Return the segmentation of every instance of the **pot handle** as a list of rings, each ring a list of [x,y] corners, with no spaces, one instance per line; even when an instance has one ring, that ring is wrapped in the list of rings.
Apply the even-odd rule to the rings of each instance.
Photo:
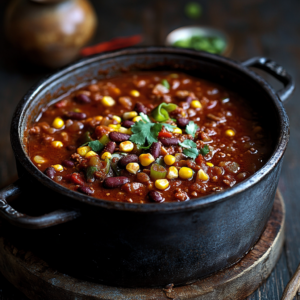
[[[285,88],[283,88],[277,92],[277,94],[281,100],[283,102],[289,98],[293,92],[295,88],[295,83],[293,78],[287,73],[285,69],[274,61],[270,59],[263,57],[255,57],[250,59],[243,62],[242,63],[243,66],[248,67],[255,67],[257,68],[265,71],[273,76],[282,83],[283,83],[284,87]]]
[[[7,197],[16,196],[22,194],[22,185],[23,179],[21,178],[16,181],[0,190],[0,217],[6,220],[15,226],[32,229],[39,229],[49,227],[67,222],[73,220],[77,218],[81,215],[80,212],[74,209],[60,209],[45,215],[34,217],[21,213],[17,211],[7,203]]]

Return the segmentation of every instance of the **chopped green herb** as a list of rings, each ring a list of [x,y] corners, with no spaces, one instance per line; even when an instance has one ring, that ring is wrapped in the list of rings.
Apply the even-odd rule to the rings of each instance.
[[[184,148],[195,148],[197,147],[196,143],[191,140],[187,139],[185,140],[184,141],[179,143],[180,146]]]
[[[208,146],[209,145],[204,145],[204,147],[200,149],[200,153],[204,156],[210,152],[210,150]]]
[[[88,146],[95,152],[99,152],[104,148],[104,144],[103,144],[98,140],[93,141],[87,142],[82,145],[81,144],[81,148],[83,146]]]
[[[202,12],[202,8],[200,4],[196,2],[190,2],[186,4],[185,8],[185,12],[187,16],[188,17],[192,19],[197,19],[201,16]]]
[[[100,141],[96,140],[94,141],[92,141],[88,143],[88,146],[92,148],[91,149],[95,152],[100,152],[104,147],[104,146]]]
[[[170,87],[169,82],[165,79],[164,78],[161,82],[162,85],[168,89],[170,89]]]
[[[160,165],[164,166],[165,165],[163,157],[158,157],[155,162]]]
[[[185,131],[187,132],[185,133],[192,135],[193,139],[198,128],[198,126],[192,121],[190,121],[186,127]]]
[[[176,126],[165,123],[161,123],[161,125],[163,125],[167,131],[172,132],[173,132],[173,131],[176,127]]]
[[[207,36],[195,35],[190,37],[182,39],[177,40],[173,45],[173,46],[183,48],[189,48],[194,49],[200,51],[204,51],[212,53],[219,54],[223,52],[226,46],[226,41],[222,38],[218,36]]]
[[[199,154],[198,150],[195,148],[187,148],[183,150],[183,152],[185,155],[194,159],[196,159],[196,158]]]
[[[152,143],[157,141],[158,134],[161,130],[163,125],[158,123],[145,123],[141,121],[137,121],[131,128],[131,129],[133,133],[130,138],[132,142],[142,146],[146,144],[146,141],[150,146]]]
[[[173,122],[177,122],[178,121],[174,118],[170,118]]]
[[[148,116],[145,114],[141,112],[140,115],[143,121],[147,123],[151,123],[151,122]]]

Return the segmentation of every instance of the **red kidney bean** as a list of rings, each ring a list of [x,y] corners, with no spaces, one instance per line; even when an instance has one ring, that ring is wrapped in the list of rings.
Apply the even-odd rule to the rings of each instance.
[[[128,120],[126,120],[122,122],[122,126],[128,128],[130,128],[133,124],[134,126],[135,122]]]
[[[163,138],[165,139],[160,139],[161,143],[165,146],[167,147],[168,146],[178,145],[179,143],[179,139],[177,138]]]
[[[108,152],[112,154],[114,153],[116,147],[116,143],[111,141],[107,143],[103,151],[103,153],[106,152]]]
[[[165,200],[160,192],[152,190],[152,192],[151,190],[148,194],[148,196],[150,199],[151,200],[155,202],[161,203],[165,201],[163,200]]]
[[[75,120],[83,120],[87,118],[85,117],[87,117],[85,113],[83,113],[68,111],[70,112],[66,112],[65,115],[68,118]]]
[[[74,162],[70,160],[64,160],[63,162],[62,160],[62,165],[65,167],[70,167],[70,168],[74,167]]]
[[[190,120],[185,118],[178,118],[177,121],[177,126],[181,128],[185,128],[188,124]]]
[[[127,177],[123,176],[118,176],[120,177],[110,177],[105,179],[103,183],[103,185],[105,188],[109,188],[111,189],[119,187],[129,182],[129,179]]]
[[[86,96],[88,95],[82,94],[80,94],[76,96],[76,100],[80,103],[84,104],[86,103],[90,103],[91,101],[90,97]]]
[[[134,154],[130,154],[126,156],[125,156],[118,161],[118,166],[121,168],[125,168],[128,163],[133,163],[138,162],[138,156]]]
[[[53,179],[56,173],[55,169],[53,167],[49,167],[44,171],[45,175],[46,175],[51,179]]]
[[[139,113],[142,113],[147,114],[147,110],[146,108],[142,103],[138,102],[135,104],[134,110]]]
[[[117,142],[119,142],[128,141],[130,137],[130,135],[118,132],[110,132],[109,136],[110,140]]]
[[[90,195],[94,193],[94,190],[89,187],[85,186],[80,186],[78,189],[78,191],[85,194]]]
[[[150,148],[150,152],[151,154],[154,158],[155,159],[159,157],[160,156],[161,148],[161,143],[159,142],[154,142]]]

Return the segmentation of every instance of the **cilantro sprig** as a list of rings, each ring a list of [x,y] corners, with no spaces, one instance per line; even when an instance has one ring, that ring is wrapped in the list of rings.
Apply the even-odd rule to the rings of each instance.
[[[88,146],[95,152],[100,152],[105,147],[104,144],[103,145],[100,141],[96,140],[95,141],[91,141],[86,143],[81,146],[81,147],[84,146]]]
[[[209,149],[208,145],[204,145],[204,147],[199,150],[197,148],[197,144],[191,140],[190,140],[187,139],[182,142],[179,143],[180,146],[184,148],[183,153],[187,156],[193,159],[196,159],[199,154],[199,153],[203,155],[204,156],[209,153],[210,149]]]
[[[137,122],[133,125],[132,124],[131,130],[133,133],[130,138],[130,142],[131,141],[136,144],[139,145],[139,148],[144,149],[149,149],[152,144],[153,143],[158,141],[158,135],[162,128],[164,126],[166,130],[172,132],[176,126],[171,125],[166,123],[152,123],[148,116],[144,113],[140,113],[142,120]]]
[[[192,137],[195,137],[195,134],[198,128],[198,126],[192,121],[190,121],[186,127],[185,131],[187,132],[185,133],[192,135]]]

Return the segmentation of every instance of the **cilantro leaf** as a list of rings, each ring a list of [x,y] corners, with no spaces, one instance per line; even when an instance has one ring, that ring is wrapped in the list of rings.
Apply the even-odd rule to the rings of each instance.
[[[208,146],[209,145],[204,145],[204,147],[200,149],[200,153],[204,156],[210,152],[210,150]]]
[[[92,141],[88,143],[88,146],[92,148],[91,149],[95,152],[100,152],[104,147],[104,146],[100,141],[96,140],[94,141]]]
[[[170,87],[169,82],[165,79],[164,78],[161,82],[162,85],[168,89],[170,89]]]
[[[163,157],[158,157],[155,162],[160,165],[164,166],[165,165]]]
[[[140,115],[143,121],[147,123],[151,123],[151,122],[148,116],[145,114],[141,112]]]
[[[199,154],[197,149],[195,148],[187,148],[183,150],[183,152],[185,155],[194,159],[196,159],[196,158]]]
[[[176,127],[176,126],[165,123],[161,123],[161,125],[163,125],[167,131],[172,132],[173,132],[173,131]]]
[[[185,131],[187,132],[185,133],[192,135],[194,137],[196,132],[198,128],[198,126],[192,121],[190,121],[186,127]]]
[[[195,148],[197,147],[196,143],[191,140],[187,139],[185,140],[184,141],[179,143],[180,146],[184,148]]]
[[[104,146],[100,141],[97,140],[93,141],[87,142],[81,145],[80,147],[87,146],[89,146],[94,152],[98,152],[102,150],[104,147]]]
[[[147,141],[149,145],[153,143],[153,142],[157,142],[157,139],[159,131],[161,131],[162,127],[162,125],[158,123],[145,123],[141,121],[137,121],[131,128],[131,129],[133,133],[130,138],[131,141],[139,145],[144,145]]]

